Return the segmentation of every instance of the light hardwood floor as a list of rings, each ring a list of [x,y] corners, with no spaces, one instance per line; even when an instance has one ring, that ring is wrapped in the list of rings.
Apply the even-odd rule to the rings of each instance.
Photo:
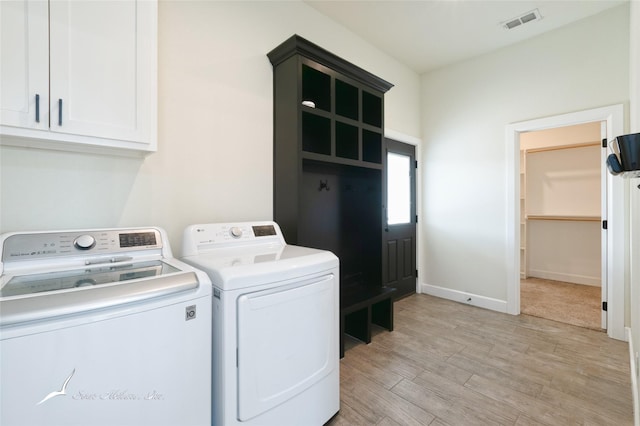
[[[627,343],[609,339],[605,333],[529,316],[512,316],[424,295],[414,295],[395,303],[395,331],[377,329],[370,345],[354,341],[349,342],[345,356],[341,361],[341,408],[339,414],[330,421],[329,425],[490,425],[632,425],[633,419]]]

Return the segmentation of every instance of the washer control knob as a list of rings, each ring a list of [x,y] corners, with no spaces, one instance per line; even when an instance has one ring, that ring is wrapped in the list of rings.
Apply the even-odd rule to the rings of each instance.
[[[94,237],[90,235],[86,234],[80,236],[75,239],[73,244],[77,249],[84,250],[88,250],[94,247],[96,243],[96,241]]]
[[[239,227],[232,227],[230,230],[230,235],[235,238],[239,238],[242,236],[243,232],[241,228]]]

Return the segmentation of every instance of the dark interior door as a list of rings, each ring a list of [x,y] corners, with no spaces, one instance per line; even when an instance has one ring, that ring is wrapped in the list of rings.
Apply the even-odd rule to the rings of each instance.
[[[386,145],[386,162],[385,173],[386,177],[385,224],[385,231],[383,237],[383,285],[397,288],[397,297],[402,297],[414,293],[416,288],[416,176],[415,146],[388,139],[385,139]]]

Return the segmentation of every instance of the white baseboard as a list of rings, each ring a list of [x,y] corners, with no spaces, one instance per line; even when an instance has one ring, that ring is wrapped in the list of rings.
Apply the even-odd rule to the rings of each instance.
[[[630,368],[632,395],[633,408],[634,416],[634,426],[640,426],[640,404],[638,392],[638,385],[637,366],[635,358],[634,351],[631,328],[627,327],[625,329],[629,346]]]
[[[594,286],[601,287],[601,277],[595,277],[564,273],[560,272],[548,271],[543,270],[529,269],[527,275],[529,277],[533,277],[551,280],[560,281],[578,284]]]
[[[437,297],[487,309],[503,313],[507,313],[507,301],[496,299],[442,287],[430,285],[425,283],[421,283],[420,286],[421,293],[428,294]]]

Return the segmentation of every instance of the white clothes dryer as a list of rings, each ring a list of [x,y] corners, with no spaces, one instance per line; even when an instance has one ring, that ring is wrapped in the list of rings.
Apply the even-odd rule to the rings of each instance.
[[[339,260],[332,252],[286,244],[279,227],[274,221],[191,225],[184,233],[182,260],[208,273],[213,285],[213,394],[213,425],[268,425],[287,426],[322,425],[339,411]]]

